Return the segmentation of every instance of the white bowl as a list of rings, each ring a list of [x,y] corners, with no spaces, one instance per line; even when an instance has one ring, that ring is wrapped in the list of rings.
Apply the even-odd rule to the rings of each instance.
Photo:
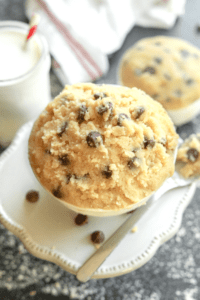
[[[60,202],[61,203],[66,207],[69,209],[73,210],[75,212],[80,214],[93,216],[98,217],[116,216],[119,215],[130,212],[130,211],[134,210],[142,205],[145,205],[146,203],[151,197],[160,187],[155,191],[154,191],[148,196],[142,199],[138,202],[131,205],[125,208],[116,210],[107,210],[101,209],[85,208],[79,207],[66,202],[54,196],[50,191],[46,189],[46,187],[42,185],[39,178],[38,179],[38,174],[32,169],[34,173],[35,176],[43,187],[55,200]],[[175,164],[177,153],[177,149],[176,147],[174,154],[174,162]],[[120,87],[120,85],[116,85],[112,84],[112,86],[115,86]],[[127,87],[122,85],[122,87],[124,87],[129,88]],[[163,184],[165,182],[164,180]]]

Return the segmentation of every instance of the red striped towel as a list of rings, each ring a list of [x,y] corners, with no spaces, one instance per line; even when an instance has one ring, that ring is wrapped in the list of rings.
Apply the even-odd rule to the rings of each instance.
[[[184,13],[185,0],[124,0],[122,1],[114,0],[26,0],[25,4],[26,16],[30,19],[33,13],[39,13],[41,20],[38,26],[38,30],[44,35],[48,42],[53,61],[52,67],[63,85],[79,82],[91,82],[97,80],[109,70],[108,55],[119,49],[128,33],[135,24],[142,26],[151,27],[168,28],[173,26],[178,15]]]

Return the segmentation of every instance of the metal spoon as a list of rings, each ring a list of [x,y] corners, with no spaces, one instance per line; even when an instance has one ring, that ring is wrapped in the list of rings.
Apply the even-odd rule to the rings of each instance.
[[[94,273],[102,264],[105,260],[112,252],[127,233],[137,222],[146,212],[153,204],[156,200],[160,198],[163,194],[172,189],[179,187],[186,186],[192,183],[195,183],[200,178],[195,178],[185,179],[179,175],[179,173],[175,171],[173,176],[167,179],[162,186],[151,198],[147,203],[136,209],[133,214],[131,214],[129,218],[118,228],[108,240],[104,242],[100,248],[84,263],[79,269],[76,276],[79,281],[84,282],[88,281]]]

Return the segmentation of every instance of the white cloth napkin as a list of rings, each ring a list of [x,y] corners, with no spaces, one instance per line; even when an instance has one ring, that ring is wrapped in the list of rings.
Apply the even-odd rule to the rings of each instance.
[[[171,28],[174,24],[177,17],[184,13],[185,4],[186,0],[89,0],[26,0],[25,5],[26,16],[30,19],[33,13],[37,13],[41,16],[41,20],[38,26],[38,30],[45,36],[48,42],[53,61],[52,67],[63,85],[81,82],[89,82],[94,81],[107,73],[109,68],[108,55],[113,53],[121,47],[125,38],[134,25],[145,26],[143,27]]]

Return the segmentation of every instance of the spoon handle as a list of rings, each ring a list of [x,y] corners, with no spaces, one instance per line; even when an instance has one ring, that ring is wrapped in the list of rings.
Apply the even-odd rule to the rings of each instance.
[[[126,234],[150,207],[152,205],[152,201],[150,199],[147,203],[138,208],[112,235],[108,240],[104,242],[102,246],[80,267],[78,271],[76,276],[79,281],[84,282],[88,281],[94,273],[98,268],[105,260],[111,253],[116,247],[122,239]]]

